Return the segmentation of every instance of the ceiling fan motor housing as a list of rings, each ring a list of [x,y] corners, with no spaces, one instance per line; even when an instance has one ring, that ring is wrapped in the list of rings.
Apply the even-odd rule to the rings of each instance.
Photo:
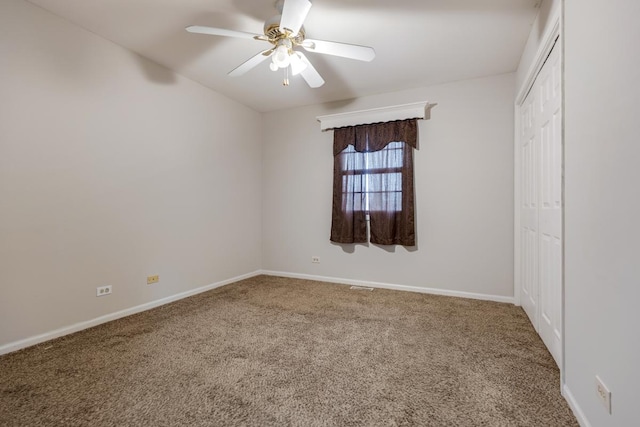
[[[282,33],[279,28],[280,25],[281,15],[275,15],[266,21],[264,25],[264,33],[269,39],[269,41],[275,45],[277,45],[279,40],[286,39],[290,39],[293,46],[296,46],[302,44],[305,38],[305,30],[303,26],[301,28],[296,36],[292,37],[288,34]]]

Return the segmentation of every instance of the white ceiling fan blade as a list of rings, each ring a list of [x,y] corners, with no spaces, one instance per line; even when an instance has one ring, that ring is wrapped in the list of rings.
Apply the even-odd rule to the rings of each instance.
[[[263,35],[232,30],[225,29],[212,27],[202,26],[190,26],[186,27],[186,31],[192,33],[212,35],[231,37],[251,39],[258,37],[262,37]]]
[[[302,45],[304,49],[310,52],[333,55],[367,62],[372,61],[375,57],[375,50],[370,47],[351,44],[328,41],[309,39],[305,39]]]
[[[303,61],[302,57],[303,53],[295,51],[290,57],[290,61],[291,73],[293,77],[301,73],[307,66],[308,60],[307,62]]]
[[[261,63],[265,60],[270,57],[274,50],[275,49],[270,49],[259,53],[252,57],[227,74],[230,76],[239,76],[244,74]]]
[[[309,0],[285,0],[284,2],[280,25],[279,28],[282,33],[289,32],[294,36],[296,36],[301,28],[308,13],[312,5]]]
[[[299,52],[299,58],[306,64],[306,68],[305,68],[299,73],[311,88],[317,88],[322,86],[325,82],[317,71],[308,60],[305,55]]]

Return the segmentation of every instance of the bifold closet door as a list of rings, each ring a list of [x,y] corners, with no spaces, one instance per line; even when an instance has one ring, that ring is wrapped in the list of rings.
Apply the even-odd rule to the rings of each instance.
[[[534,87],[530,92],[521,108],[521,131],[520,138],[521,178],[522,188],[521,193],[520,226],[521,280],[521,305],[537,330],[538,318],[538,297],[539,293],[538,274],[538,215],[539,145],[537,140],[536,123],[537,116],[536,109],[537,92]]]
[[[563,275],[562,206],[562,150],[561,65],[559,47],[556,43],[536,79],[533,87],[521,108],[521,180],[522,184],[521,205],[521,303],[539,334],[558,364],[560,364],[562,348],[562,280]]]

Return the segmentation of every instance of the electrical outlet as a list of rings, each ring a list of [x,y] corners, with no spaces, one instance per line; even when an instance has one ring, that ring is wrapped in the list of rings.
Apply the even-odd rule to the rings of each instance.
[[[109,295],[112,293],[112,286],[110,285],[106,286],[96,287],[96,295],[97,297]]]
[[[596,378],[596,392],[599,399],[609,414],[611,414],[611,392],[596,374],[595,380]]]
[[[147,284],[153,284],[159,282],[159,275],[152,275],[147,277]]]
[[[312,256],[311,260],[313,260],[310,262],[315,263],[320,263],[320,257],[316,256]]]

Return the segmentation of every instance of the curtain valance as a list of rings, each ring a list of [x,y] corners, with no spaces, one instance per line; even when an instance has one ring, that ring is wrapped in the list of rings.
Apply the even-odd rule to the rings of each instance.
[[[417,148],[417,119],[408,119],[389,122],[345,127],[334,129],[334,145],[333,152],[334,156],[340,153],[350,145],[353,145],[356,151],[361,152],[369,152],[381,150],[390,143],[401,141],[413,148]]]

